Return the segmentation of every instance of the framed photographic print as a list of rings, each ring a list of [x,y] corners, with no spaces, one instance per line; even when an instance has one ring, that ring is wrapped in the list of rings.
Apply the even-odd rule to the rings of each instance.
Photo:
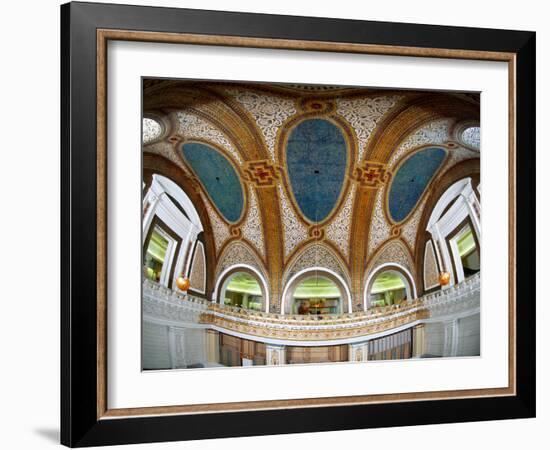
[[[84,446],[533,417],[535,413],[535,250],[535,33],[528,32],[84,3],[62,5],[62,380],[62,444]]]

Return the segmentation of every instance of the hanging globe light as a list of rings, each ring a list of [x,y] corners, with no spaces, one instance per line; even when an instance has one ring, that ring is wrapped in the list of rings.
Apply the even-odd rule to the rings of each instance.
[[[441,286],[445,286],[449,284],[450,280],[450,273],[448,272],[441,272],[439,275],[439,282]]]
[[[189,289],[190,285],[190,280],[182,275],[181,275],[177,278],[176,283],[177,287],[181,290],[183,291],[187,291]]]

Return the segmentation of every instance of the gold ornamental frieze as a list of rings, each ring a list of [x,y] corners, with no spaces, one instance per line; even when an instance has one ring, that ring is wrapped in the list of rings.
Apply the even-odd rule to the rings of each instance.
[[[278,319],[272,318],[261,320],[256,316],[253,321],[247,314],[228,314],[220,313],[222,308],[215,306],[200,315],[200,323],[207,324],[230,331],[261,338],[302,341],[338,340],[371,335],[407,325],[429,317],[429,312],[426,308],[417,306],[406,308],[406,311],[394,310],[385,316],[379,317],[369,317],[369,315],[359,315],[359,317],[341,317],[330,320],[317,321],[309,320]]]

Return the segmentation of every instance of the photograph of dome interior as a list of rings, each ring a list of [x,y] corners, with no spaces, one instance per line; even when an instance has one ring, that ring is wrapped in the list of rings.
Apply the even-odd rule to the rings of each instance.
[[[142,330],[142,370],[156,370],[414,359],[444,357],[474,357],[480,355],[480,295],[481,215],[479,94],[316,85],[153,79],[143,79]]]

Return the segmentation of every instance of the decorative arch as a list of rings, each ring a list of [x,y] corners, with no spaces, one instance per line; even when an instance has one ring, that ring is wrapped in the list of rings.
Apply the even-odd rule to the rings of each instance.
[[[259,272],[260,272],[265,279],[267,279],[265,269],[261,260],[250,246],[246,243],[242,241],[232,241],[222,250],[216,270],[216,279],[219,279],[220,274],[224,272],[227,268],[241,264],[253,267]]]
[[[281,314],[290,314],[291,299],[293,292],[301,281],[315,274],[324,276],[335,282],[343,295],[343,304],[347,306],[345,313],[352,313],[352,305],[351,292],[345,279],[337,273],[329,269],[322,267],[309,267],[294,274],[285,285],[281,299]]]
[[[368,276],[365,285],[363,295],[363,307],[366,312],[370,307],[370,293],[374,282],[379,274],[388,271],[393,271],[402,279],[405,285],[407,294],[407,299],[410,300],[417,298],[417,293],[416,286],[413,275],[408,269],[408,268],[399,263],[390,262],[384,263],[376,267]]]
[[[347,272],[345,264],[338,256],[335,251],[331,249],[328,245],[316,241],[309,244],[293,257],[289,263],[282,279],[284,286],[292,276],[305,269],[315,266],[323,267],[336,273],[349,283],[349,276]]]
[[[208,297],[212,291],[214,279],[214,273],[217,261],[216,256],[216,252],[211,222],[204,206],[204,202],[200,195],[196,190],[191,179],[187,176],[175,162],[161,155],[143,152],[143,177],[146,187],[151,185],[155,174],[161,175],[181,188],[192,204],[197,206],[195,210],[202,228],[205,238],[203,242],[204,246],[206,263],[206,296]]]
[[[411,256],[405,244],[399,239],[393,239],[380,247],[377,252],[368,265],[365,275],[366,282],[363,288],[363,309],[367,306],[365,299],[365,292],[367,292],[368,282],[371,278],[371,274],[377,271],[378,267],[391,264],[399,268],[406,274],[411,277],[412,281],[411,285],[412,289],[411,293],[415,299],[418,297],[416,278],[413,274],[415,273],[413,261]]]
[[[152,174],[152,184],[157,183],[162,187],[164,191],[177,201],[177,202],[185,212],[190,221],[201,231],[204,231],[202,223],[196,208],[191,199],[183,189],[168,177],[158,174]]]
[[[197,241],[194,250],[189,270],[190,290],[198,292],[202,294],[206,294],[206,261],[204,249],[204,245],[201,241]]]
[[[387,168],[392,168],[392,160],[398,148],[407,140],[409,135],[413,134],[428,123],[440,120],[448,120],[452,122],[470,119],[479,119],[479,106],[468,102],[464,99],[445,93],[428,93],[424,95],[411,95],[404,98],[386,113],[372,133],[364,151],[365,158]],[[386,235],[385,239],[390,238],[391,228],[386,222],[383,210],[383,199],[379,191],[372,189],[362,195],[356,195],[353,205],[353,219],[349,229],[352,236],[359,236],[365,233],[364,223],[377,222],[374,228],[370,228],[369,233],[366,239],[358,239],[350,259],[350,271],[354,274],[364,274],[364,267],[365,261],[372,253],[369,248],[373,251],[385,240],[381,240],[374,245],[370,244],[374,230],[379,230]],[[354,294],[359,299],[364,288],[361,284],[364,279],[357,275],[353,286]],[[411,139],[411,148],[434,142],[421,141],[420,137],[414,143]],[[415,256],[423,245],[414,245]],[[379,213],[375,213],[375,209],[379,209]],[[426,134],[426,138],[431,137]]]
[[[427,229],[428,229],[439,220],[447,208],[456,198],[460,196],[463,191],[469,186],[471,187],[471,178],[467,177],[457,181],[445,190],[433,208],[428,221],[427,225]]]
[[[224,269],[217,278],[212,298],[213,303],[221,303],[221,294],[225,289],[226,284],[230,281],[231,276],[239,272],[245,272],[251,275],[259,282],[262,292],[263,302],[262,306],[264,312],[269,312],[269,308],[270,300],[268,284],[264,275],[256,268],[248,264],[239,263],[241,264],[235,264]]]
[[[419,277],[421,276],[424,265],[424,248],[427,241],[431,238],[431,234],[427,230],[429,221],[433,214],[435,206],[438,202],[443,194],[454,184],[465,178],[469,177],[473,186],[478,186],[480,181],[480,171],[479,158],[471,158],[460,162],[447,169],[435,182],[427,198],[425,206],[418,226],[418,230],[416,238],[414,261]],[[479,193],[475,188],[473,192]]]

